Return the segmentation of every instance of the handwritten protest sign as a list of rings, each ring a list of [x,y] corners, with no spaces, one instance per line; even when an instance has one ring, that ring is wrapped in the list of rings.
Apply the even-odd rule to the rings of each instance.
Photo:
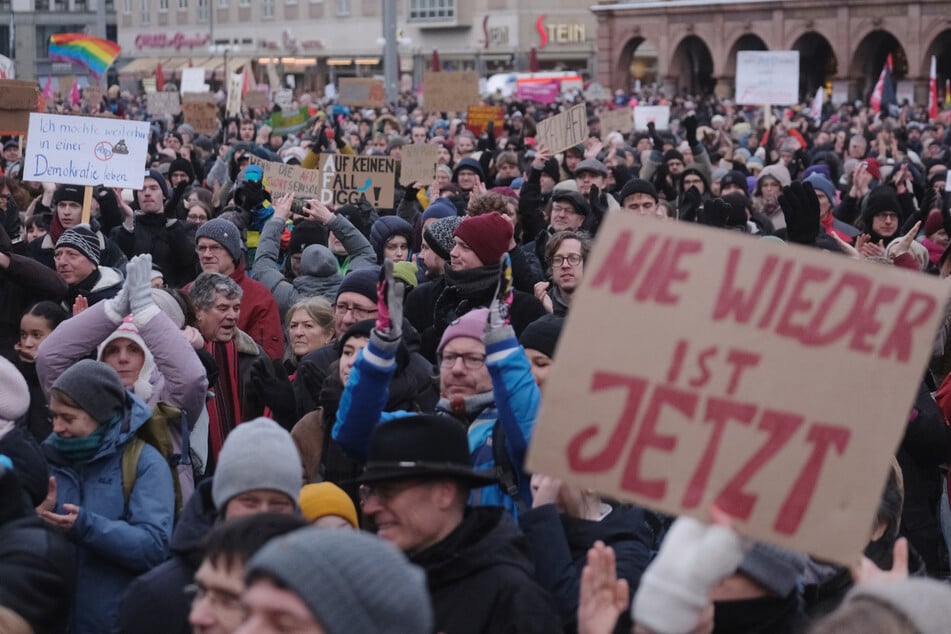
[[[485,132],[489,121],[494,121],[494,136],[500,136],[504,131],[504,108],[501,106],[469,106],[466,119],[466,128],[470,130],[474,134],[479,135]]]
[[[585,280],[573,302],[530,448],[527,469],[669,513],[704,517],[712,503],[736,519],[737,530],[753,537],[843,563],[853,562],[867,542],[891,458],[902,437],[947,299],[947,286],[935,278],[792,245],[782,245],[685,223],[649,222],[635,215],[609,213],[592,256],[585,262]]]
[[[182,106],[183,118],[197,133],[201,134],[212,135],[216,134],[220,123],[218,107],[212,99],[199,99],[186,93]]]
[[[186,93],[200,93],[207,92],[209,87],[204,81],[205,75],[205,68],[183,68],[181,71],[181,82],[180,91],[183,95]]]
[[[270,117],[269,122],[273,133],[288,134],[294,134],[306,128],[310,118],[308,107],[304,106],[294,111],[275,112]]]
[[[144,168],[148,154],[149,123],[141,121],[33,113],[29,116],[28,140],[22,175],[23,180],[55,183],[140,189],[144,179]]]
[[[389,158],[335,154],[321,154],[319,158],[317,169],[306,169],[282,163],[264,161],[254,156],[250,156],[251,162],[262,167],[269,191],[275,196],[290,193],[299,198],[315,198],[328,205],[357,204],[364,196],[374,207],[394,207],[394,179],[397,161]]]
[[[28,130],[30,113],[37,110],[39,95],[39,89],[35,81],[3,79],[0,82],[0,134],[22,134]]]
[[[424,107],[427,112],[464,112],[472,105],[478,105],[482,102],[479,93],[479,74],[474,71],[434,72],[429,71],[424,73],[423,84],[423,99]]]
[[[563,151],[573,146],[584,143],[588,135],[586,108],[584,104],[578,104],[565,111],[542,121],[538,123],[536,136],[539,146],[545,146],[550,152],[557,153]]]
[[[292,89],[286,88],[277,91],[274,95],[274,102],[283,110],[289,110],[292,106],[294,97]]]
[[[799,51],[737,51],[736,94],[736,103],[743,105],[791,105],[799,102]]]
[[[337,92],[337,104],[363,108],[378,108],[383,106],[385,102],[385,94],[384,85],[382,80],[366,78],[341,78],[339,88]]]
[[[243,100],[245,106],[250,109],[267,108],[269,104],[269,98],[267,93],[259,90],[250,90],[244,95]]]
[[[533,101],[544,104],[550,104],[555,102],[561,93],[559,81],[555,80],[550,80],[542,81],[534,80],[532,81],[519,81],[516,86],[515,98],[520,100]]]
[[[416,181],[428,185],[434,178],[439,149],[435,144],[414,144],[402,146],[401,153],[400,180],[402,184],[407,185]]]
[[[176,116],[181,113],[181,100],[178,92],[160,91],[147,94],[147,109],[148,113],[154,116],[158,116],[169,115]]]
[[[82,92],[82,98],[90,106],[98,107],[106,97],[107,93],[100,85],[88,85]]]
[[[599,115],[602,133],[606,134],[610,132],[615,131],[625,134],[631,131],[633,124],[633,114],[629,105],[615,110],[604,110]]]
[[[231,73],[228,82],[226,103],[225,112],[228,117],[240,115],[241,108],[242,94],[241,95],[244,79],[243,73]]]
[[[636,130],[646,130],[649,123],[653,122],[657,130],[664,130],[669,129],[670,107],[666,105],[660,106],[636,106],[634,109],[634,126]]]

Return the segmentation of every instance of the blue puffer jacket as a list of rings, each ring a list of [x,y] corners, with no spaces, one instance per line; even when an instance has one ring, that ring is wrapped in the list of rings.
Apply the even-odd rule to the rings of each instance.
[[[116,621],[119,601],[126,586],[139,575],[165,560],[168,556],[174,517],[174,493],[170,469],[161,454],[151,446],[145,445],[138,462],[136,479],[127,508],[123,494],[121,464],[123,449],[132,439],[136,430],[150,418],[151,410],[144,401],[129,393],[129,407],[124,422],[109,429],[95,458],[84,465],[72,465],[53,447],[50,436],[42,445],[50,463],[57,487],[56,513],[64,513],[63,504],[75,504],[81,509],[74,526],[66,535],[77,545],[77,578],[70,632],[77,634],[99,634],[112,631]]]
[[[490,440],[497,420],[503,427],[507,453],[514,469],[520,496],[530,509],[532,503],[530,477],[524,471],[524,460],[540,405],[540,394],[531,372],[530,364],[511,327],[507,326],[486,335],[486,364],[492,380],[493,393],[475,396],[485,404],[481,411],[470,413],[468,432],[469,449],[474,469],[491,471],[495,469],[495,461]],[[395,354],[398,343],[383,342],[374,332],[367,347],[361,350],[350,372],[347,385],[341,398],[332,434],[334,439],[357,460],[365,461],[371,433],[377,422],[386,422],[414,414],[406,411],[383,412],[387,400],[389,381],[396,367]],[[498,484],[471,491],[470,504],[504,507],[517,517],[517,504]],[[436,412],[451,414],[441,399]]]

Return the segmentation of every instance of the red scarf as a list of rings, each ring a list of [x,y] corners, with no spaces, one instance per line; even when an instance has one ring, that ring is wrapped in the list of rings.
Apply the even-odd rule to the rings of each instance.
[[[54,208],[50,223],[49,234],[52,240],[54,246],[64,231],[67,230],[63,226]]]
[[[210,463],[216,465],[218,455],[228,434],[241,420],[241,404],[239,390],[238,362],[236,344],[232,341],[225,343],[214,342],[206,344],[206,348],[213,356],[219,372],[213,391],[214,397],[209,401],[208,408],[209,417]]]

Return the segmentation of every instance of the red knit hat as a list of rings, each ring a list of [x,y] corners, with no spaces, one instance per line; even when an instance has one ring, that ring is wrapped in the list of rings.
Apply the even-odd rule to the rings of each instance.
[[[924,230],[925,236],[930,236],[939,230],[944,228],[942,214],[940,210],[934,209],[929,214],[924,224]]]
[[[510,222],[497,213],[489,213],[465,219],[456,229],[453,235],[464,241],[477,256],[484,266],[497,264],[502,256],[508,251],[513,235],[513,228]]]

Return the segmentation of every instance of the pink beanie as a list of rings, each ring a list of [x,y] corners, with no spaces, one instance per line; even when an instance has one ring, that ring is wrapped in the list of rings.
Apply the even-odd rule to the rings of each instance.
[[[489,312],[487,308],[478,308],[469,312],[452,322],[445,330],[438,345],[437,352],[440,353],[447,344],[452,340],[461,337],[469,337],[481,341],[484,333],[485,327]]]

